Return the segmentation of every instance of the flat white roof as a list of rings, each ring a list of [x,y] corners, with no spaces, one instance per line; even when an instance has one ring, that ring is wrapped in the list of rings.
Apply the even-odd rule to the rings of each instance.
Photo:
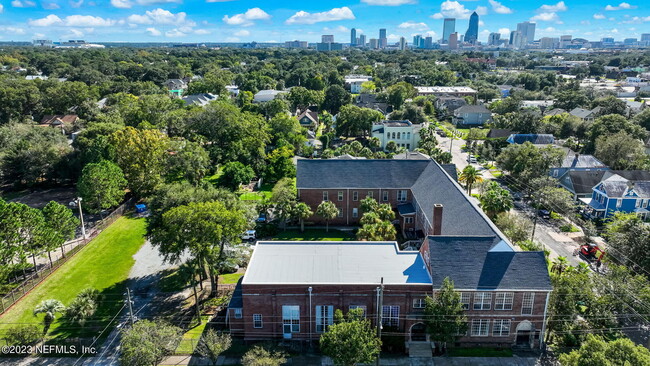
[[[465,86],[419,86],[415,87],[418,93],[477,93],[477,91],[472,88]]]
[[[256,246],[242,283],[247,284],[378,284],[383,276],[385,284],[431,284],[431,280],[419,252],[404,252],[399,250],[396,242],[299,242],[258,242]]]

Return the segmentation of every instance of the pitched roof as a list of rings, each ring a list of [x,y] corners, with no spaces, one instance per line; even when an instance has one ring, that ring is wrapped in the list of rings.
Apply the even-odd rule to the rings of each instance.
[[[602,179],[606,172],[607,171],[602,170],[592,171],[594,170],[588,171],[580,170],[582,171],[571,171],[567,172],[569,180],[571,181],[573,192],[579,195],[582,194],[589,194],[592,192],[592,188],[596,186]],[[562,179],[559,180],[562,182]]]
[[[607,166],[601,162],[592,155],[583,155],[570,151],[564,158],[560,166],[562,168],[606,168]]]
[[[454,281],[454,287],[459,290],[551,290],[552,288],[543,252],[522,252],[516,251],[499,237],[493,236],[429,236],[427,240],[429,244],[429,261],[431,270],[432,284],[434,288],[439,287],[446,276]]]
[[[633,181],[650,181],[650,171],[644,170],[615,170],[608,173],[611,174],[616,174],[626,179]]]
[[[551,116],[560,115],[566,113],[567,113],[566,110],[559,108],[555,108],[553,109],[548,111],[543,114],[546,116]]]
[[[195,94],[186,96],[181,98],[185,103],[187,105],[193,105],[204,106],[208,104],[212,101],[217,99],[218,96],[210,93],[201,93],[199,94]]]
[[[511,129],[490,129],[486,137],[489,138],[506,138],[510,136],[513,132]]]
[[[594,111],[581,108],[575,108],[569,112],[570,114],[579,118],[584,119],[593,116]]]
[[[484,106],[482,105],[464,105],[455,110],[454,114],[472,113],[476,113],[491,114],[491,111]]]
[[[40,123],[43,125],[54,125],[67,124],[71,124],[77,121],[78,117],[77,115],[70,114],[68,115],[48,115],[44,116]]]
[[[310,110],[311,109],[306,109],[305,111],[300,114],[297,118],[299,121],[306,117],[313,123],[318,123],[318,113]]]
[[[638,197],[650,197],[650,181],[646,180],[631,180],[617,174],[606,174],[602,182],[601,181],[602,188],[607,194],[608,197],[613,198],[618,198],[626,196],[630,191],[634,191]]]
[[[430,284],[431,280],[419,252],[401,252],[395,242],[262,242],[257,243],[245,275],[242,281],[242,285],[255,284],[377,284],[383,276],[385,284]]]
[[[554,139],[553,135],[549,134],[513,134],[508,137],[507,142],[514,144],[522,144],[526,142],[530,142],[537,145],[544,145],[553,144],[555,140]]]

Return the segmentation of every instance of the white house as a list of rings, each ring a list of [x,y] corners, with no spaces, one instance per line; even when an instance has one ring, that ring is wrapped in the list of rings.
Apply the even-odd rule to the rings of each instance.
[[[409,152],[418,147],[418,143],[420,140],[419,131],[427,124],[414,124],[407,120],[402,121],[384,121],[372,124],[372,137],[377,137],[380,141],[381,148],[385,150],[388,142],[393,141],[400,147],[406,148]]]
[[[361,93],[362,88],[362,84],[368,81],[372,81],[373,79],[371,76],[355,74],[351,74],[344,77],[346,87],[350,87],[350,93],[357,94]]]
[[[276,90],[260,90],[259,92],[254,95],[253,103],[259,103],[268,102],[275,99],[278,95],[288,93],[288,91]]]

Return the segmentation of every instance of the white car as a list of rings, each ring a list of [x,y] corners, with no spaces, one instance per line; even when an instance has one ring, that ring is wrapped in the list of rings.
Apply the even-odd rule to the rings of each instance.
[[[254,230],[248,230],[241,234],[241,239],[244,240],[250,240],[248,241],[256,240],[256,231]]]

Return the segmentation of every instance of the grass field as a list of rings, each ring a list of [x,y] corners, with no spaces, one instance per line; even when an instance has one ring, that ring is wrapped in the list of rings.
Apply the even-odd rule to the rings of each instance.
[[[41,324],[43,316],[34,317],[32,311],[43,299],[57,299],[65,305],[69,304],[81,290],[91,287],[99,290],[103,297],[101,305],[93,318],[89,320],[83,328],[76,324],[70,324],[59,314],[50,329],[49,336],[59,338],[98,336],[100,332],[123,305],[123,294],[125,290],[125,281],[134,262],[133,256],[144,243],[145,220],[121,217],[98,236],[6,313],[0,317],[0,333],[2,333],[14,323],[26,323]]]
[[[206,327],[211,316],[207,315],[202,315],[201,317],[202,321],[200,325],[191,328],[183,334],[181,341],[178,346],[174,353],[178,355],[189,355],[193,353],[199,340],[201,337],[205,328]]]
[[[239,198],[244,201],[258,201],[264,199],[262,198],[270,199],[272,194],[273,184],[262,184],[260,191],[242,193]]]
[[[339,230],[331,229],[327,232],[323,229],[305,229],[304,233],[302,233],[298,230],[288,230],[279,232],[272,240],[295,241],[347,241],[356,240],[356,239],[352,232],[347,231],[345,232]]]

